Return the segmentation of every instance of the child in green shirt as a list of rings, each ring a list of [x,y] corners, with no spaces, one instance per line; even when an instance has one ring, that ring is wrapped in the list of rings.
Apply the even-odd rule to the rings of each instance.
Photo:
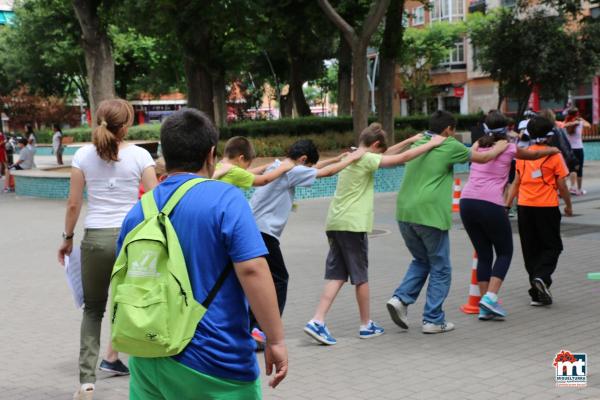
[[[249,168],[256,155],[255,151],[250,141],[246,137],[237,136],[228,140],[225,146],[223,159],[217,164],[213,179],[217,179],[231,184],[242,189],[248,189],[254,186],[263,186],[275,180],[295,166],[293,162],[284,160],[278,168],[265,173],[267,165],[250,169]]]
[[[359,160],[340,172],[335,194],[329,209],[326,225],[326,232],[329,242],[330,248],[326,263],[325,279],[326,283],[320,301],[313,318],[307,324],[303,331],[322,344],[332,345],[337,343],[331,335],[324,321],[326,315],[339,291],[350,277],[351,284],[355,285],[360,317],[359,337],[365,339],[381,335],[384,330],[370,319],[368,272],[368,252],[367,233],[371,232],[373,224],[374,190],[374,174],[378,168],[396,166],[417,157],[442,143],[445,138],[439,136],[423,145],[399,154],[403,149],[420,139],[421,135],[415,136],[387,149],[385,132],[381,128],[380,124],[375,123],[364,129],[359,138],[359,150],[368,152]]]

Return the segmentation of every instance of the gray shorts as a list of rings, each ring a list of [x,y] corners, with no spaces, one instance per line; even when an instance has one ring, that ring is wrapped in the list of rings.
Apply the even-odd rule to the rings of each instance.
[[[366,232],[330,231],[326,231],[330,247],[326,262],[325,279],[330,280],[338,280],[347,281],[349,276],[351,284],[359,285],[368,281],[368,241]]]

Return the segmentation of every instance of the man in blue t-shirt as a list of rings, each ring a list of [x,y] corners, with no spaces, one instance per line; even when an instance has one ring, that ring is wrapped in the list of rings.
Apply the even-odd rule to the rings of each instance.
[[[195,299],[202,303],[229,261],[233,261],[235,273],[229,275],[199,324],[192,340],[183,352],[171,358],[130,358],[131,381],[130,386],[130,399],[260,399],[259,369],[254,350],[255,346],[249,332],[248,302],[268,338],[265,350],[265,362],[268,375],[275,368],[276,373],[270,384],[274,388],[287,374],[287,354],[274,286],[264,257],[267,252],[249,206],[242,193],[233,186],[217,181],[206,181],[195,186],[186,193],[172,212],[170,217],[183,251]],[[153,191],[159,210],[182,183],[197,177],[209,177],[213,174],[218,133],[206,115],[196,110],[186,109],[174,113],[161,126],[161,144],[167,170],[169,174],[166,180]],[[127,234],[143,220],[142,206],[138,201],[124,220],[118,244],[119,248]]]

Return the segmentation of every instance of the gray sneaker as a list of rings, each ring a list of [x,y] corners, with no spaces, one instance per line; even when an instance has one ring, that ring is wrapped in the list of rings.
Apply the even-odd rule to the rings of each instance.
[[[442,333],[454,330],[455,328],[454,324],[451,322],[445,322],[441,324],[435,324],[427,322],[424,321],[423,324],[422,328],[422,332],[426,334],[433,334]]]
[[[407,314],[408,305],[404,304],[398,297],[394,296],[386,303],[387,309],[393,322],[397,325],[403,329],[408,329],[408,325]]]

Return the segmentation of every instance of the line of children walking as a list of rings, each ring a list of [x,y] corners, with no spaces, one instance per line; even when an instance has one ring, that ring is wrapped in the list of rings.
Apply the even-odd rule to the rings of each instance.
[[[422,333],[443,333],[454,329],[454,324],[446,320],[443,305],[449,291],[451,279],[449,232],[452,223],[450,202],[453,178],[453,164],[473,161],[470,178],[461,201],[461,219],[479,256],[478,277],[483,295],[479,319],[505,318],[506,312],[498,302],[498,292],[508,270],[512,256],[512,234],[505,207],[519,194],[519,227],[526,266],[530,276],[532,305],[551,305],[550,278],[561,251],[557,188],[567,204],[566,214],[572,212],[559,149],[543,145],[547,124],[541,117],[533,117],[527,127],[531,140],[538,143],[527,150],[508,143],[508,119],[495,110],[486,117],[485,135],[470,150],[454,138],[456,121],[452,115],[438,110],[430,117],[429,130],[387,149],[385,133],[379,124],[372,124],[360,134],[358,150],[320,163],[317,149],[311,141],[302,140],[292,146],[286,159],[256,170],[261,176],[247,170],[255,156],[252,147],[246,138],[233,138],[226,144],[225,156],[215,177],[243,188],[266,183],[253,194],[251,205],[258,226],[269,252],[267,259],[276,288],[280,313],[285,307],[289,275],[278,243],[292,208],[296,186],[311,186],[317,178],[340,173],[335,194],[329,208],[326,224],[329,251],[325,265],[325,285],[313,318],[306,325],[303,331],[320,343],[330,345],[337,343],[325,323],[326,316],[339,291],[348,279],[355,288],[360,320],[358,336],[364,339],[381,335],[385,330],[370,318],[368,274],[368,235],[373,225],[374,175],[377,169],[407,163],[402,184],[398,194],[396,216],[402,237],[413,258],[403,279],[386,306],[393,322],[403,329],[408,329],[408,306],[414,303],[428,278],[427,296],[422,318]],[[516,182],[506,202],[502,198],[513,158],[519,159]],[[535,245],[532,241],[542,227],[537,223],[548,217],[553,228],[543,233],[547,243]],[[252,335],[260,346],[266,339],[255,320],[251,317]],[[406,147],[413,145],[412,149],[402,152]]]

